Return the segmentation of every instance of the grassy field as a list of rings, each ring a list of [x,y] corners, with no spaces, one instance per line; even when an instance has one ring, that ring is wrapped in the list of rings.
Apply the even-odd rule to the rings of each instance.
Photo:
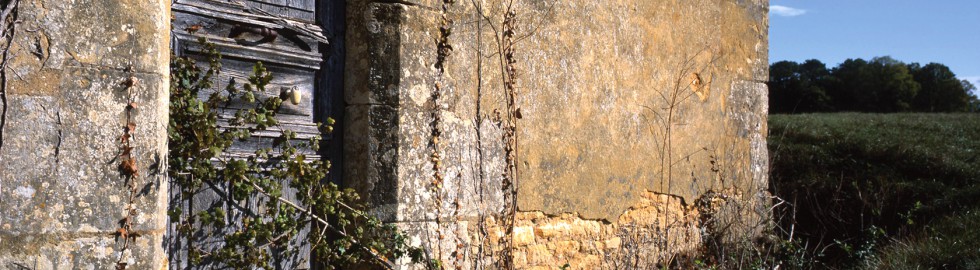
[[[785,201],[776,213],[782,238],[798,243],[808,253],[816,268],[965,269],[980,269],[980,140],[980,114],[843,114],[771,115],[769,141],[772,162],[771,191]]]

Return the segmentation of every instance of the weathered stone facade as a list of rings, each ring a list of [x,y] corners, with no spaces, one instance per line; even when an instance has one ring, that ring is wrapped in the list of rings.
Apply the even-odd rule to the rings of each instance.
[[[0,41],[0,48],[9,48],[4,57],[0,150],[0,269],[112,269],[120,262],[133,269],[160,269],[166,264],[166,255],[161,244],[166,220],[166,189],[165,166],[168,101],[169,25],[169,1],[127,1],[107,0],[73,1],[21,0],[1,2],[14,6],[2,26],[11,26]],[[121,138],[126,131],[128,106],[131,102],[136,107],[131,112],[132,122],[136,124],[130,144],[140,174],[130,187],[120,171],[122,145]],[[121,221],[129,215],[129,208],[133,209],[131,234],[138,234],[126,248],[125,237],[117,236]]]
[[[348,1],[347,136],[347,182],[366,194],[378,214],[416,233],[418,242],[427,246],[450,267],[468,268],[500,261],[500,256],[511,257],[518,268],[554,268],[567,263],[574,268],[615,267],[610,264],[630,234],[663,242],[641,257],[648,266],[678,252],[695,251],[708,231],[731,238],[751,236],[766,226],[767,208],[766,104],[768,0],[734,1],[458,1],[426,0],[389,2]],[[548,228],[566,228],[552,234]]]
[[[499,0],[468,1],[450,0],[371,1],[347,0],[345,103],[345,184],[360,190],[374,213],[405,228],[448,268],[465,269],[510,265],[523,269],[554,269],[568,263],[573,269],[618,268],[624,263],[653,265],[680,253],[695,252],[710,237],[733,238],[753,236],[767,225],[766,103],[768,0],[627,0],[603,1]],[[122,262],[136,269],[159,269],[167,266],[161,238],[165,230],[167,195],[165,177],[170,1],[74,1],[18,0],[10,31],[0,37],[0,48],[10,47],[3,60],[3,113],[0,124],[0,267],[105,269]],[[120,140],[130,121],[136,124],[131,143],[140,173],[134,194],[119,168]],[[139,235],[126,249],[116,230],[134,208],[133,223]]]

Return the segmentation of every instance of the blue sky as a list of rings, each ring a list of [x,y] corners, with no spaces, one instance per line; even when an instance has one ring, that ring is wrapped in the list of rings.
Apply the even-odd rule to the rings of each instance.
[[[831,68],[848,58],[861,58],[866,59],[886,55],[905,62],[918,62],[923,64],[934,62],[945,64],[962,79],[968,79],[980,88],[980,0],[940,0],[934,1],[914,0],[771,0],[770,15],[770,62],[788,60],[800,62],[809,59],[817,59],[824,62]]]

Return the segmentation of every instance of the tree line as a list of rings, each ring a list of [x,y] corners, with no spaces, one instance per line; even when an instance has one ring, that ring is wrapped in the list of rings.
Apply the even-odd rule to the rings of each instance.
[[[813,59],[798,63],[790,61],[780,61],[770,65],[769,85],[769,113],[852,112],[874,112],[879,113],[902,112],[980,112],[980,101],[972,92],[977,89],[971,82],[958,79],[948,66],[937,63],[931,63],[924,65],[917,63],[905,63],[886,56],[873,58],[869,61],[861,59],[849,59],[829,70],[822,61]]]

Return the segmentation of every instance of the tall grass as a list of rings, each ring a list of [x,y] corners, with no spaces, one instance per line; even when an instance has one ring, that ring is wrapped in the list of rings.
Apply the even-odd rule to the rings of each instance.
[[[977,221],[972,220],[980,207],[980,114],[866,114],[844,113],[839,114],[771,115],[769,143],[772,158],[771,191],[788,202],[785,206],[777,208],[782,237],[798,239],[823,266],[832,268],[881,267],[904,268],[898,265],[914,265],[918,262],[897,260],[919,260],[925,265],[935,265],[924,261],[928,258],[941,258],[952,265],[975,266],[980,250],[958,253],[946,247],[956,247],[955,239],[976,239]],[[955,226],[946,226],[952,221],[962,221],[969,229],[965,237]]]
[[[935,222],[921,232],[917,233],[883,248],[878,257],[871,261],[870,268],[879,269],[980,269],[980,211],[973,210],[959,215],[950,216]]]

